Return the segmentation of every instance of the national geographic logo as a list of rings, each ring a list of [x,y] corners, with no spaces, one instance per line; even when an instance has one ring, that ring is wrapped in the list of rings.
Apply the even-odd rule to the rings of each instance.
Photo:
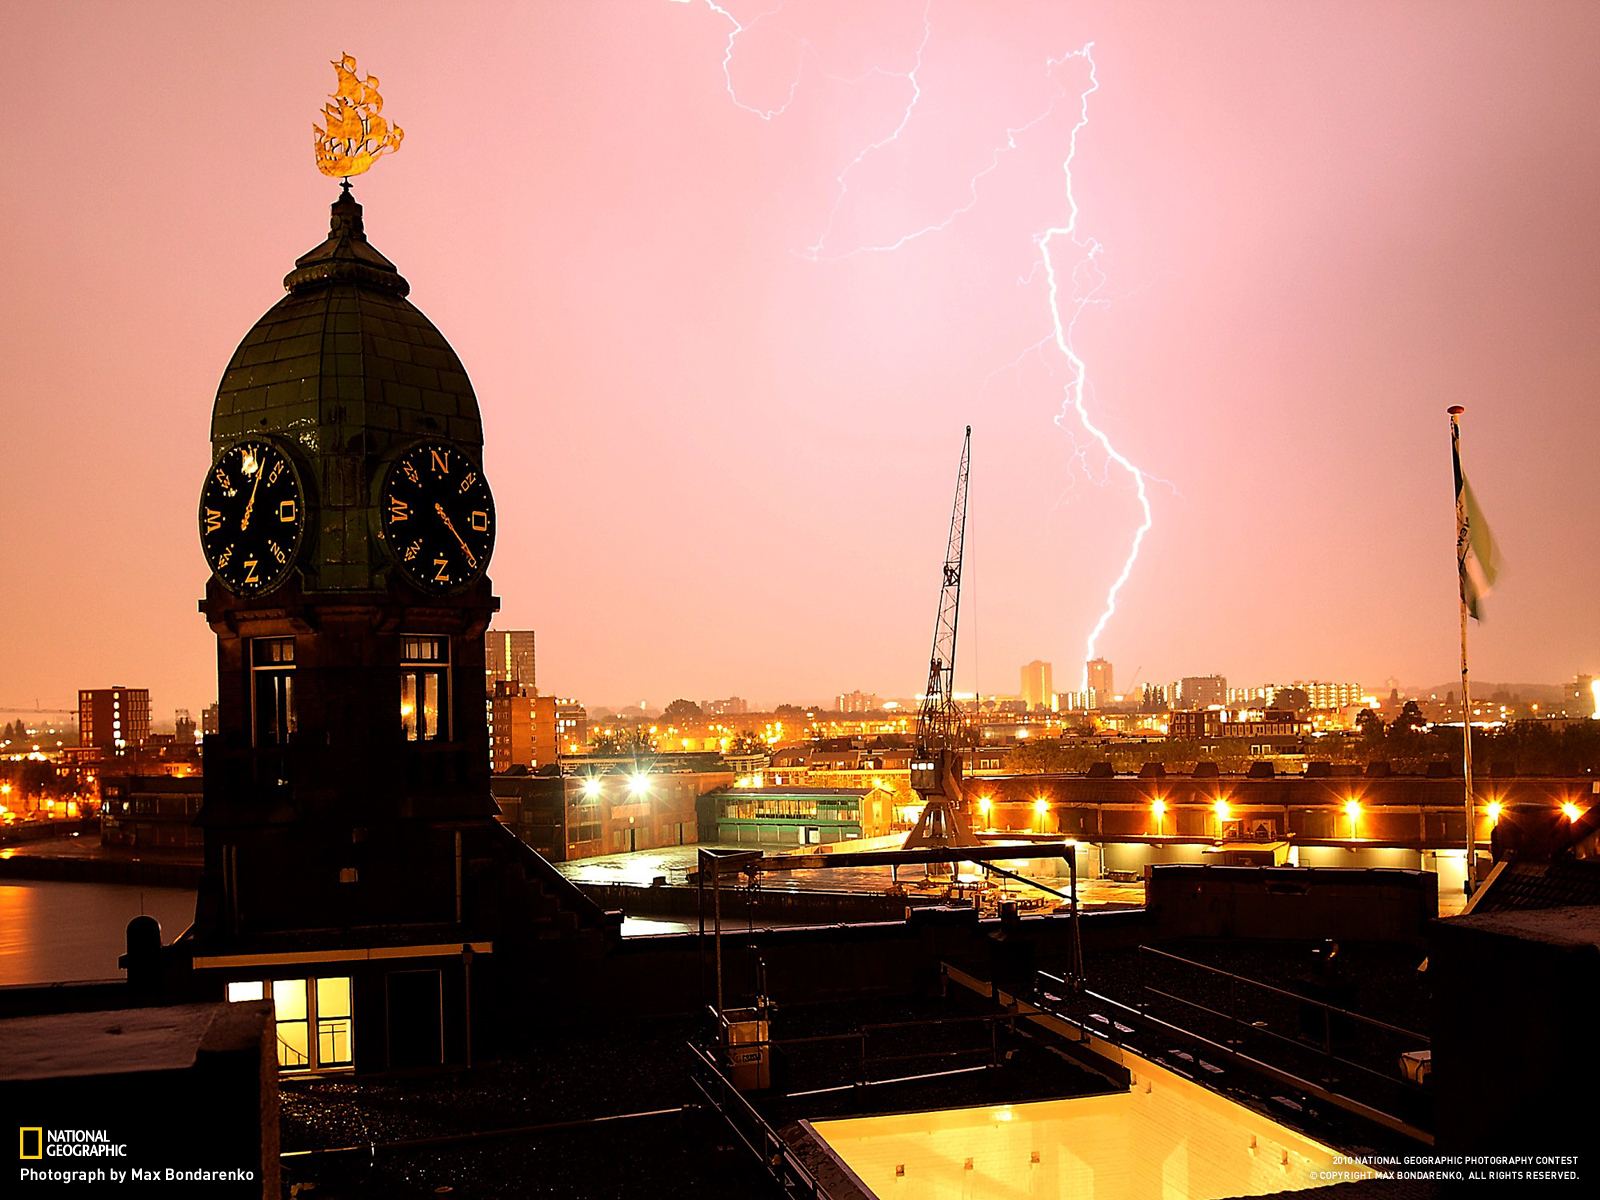
[[[59,1129],[46,1129],[42,1127],[19,1127],[19,1157],[24,1160],[40,1160],[46,1158],[127,1157],[127,1144],[114,1142],[107,1130]]]

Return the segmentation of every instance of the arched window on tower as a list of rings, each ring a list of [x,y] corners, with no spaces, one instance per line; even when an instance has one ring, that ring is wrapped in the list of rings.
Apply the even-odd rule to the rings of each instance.
[[[404,738],[408,741],[448,740],[448,695],[449,639],[404,635],[402,639],[400,713]]]

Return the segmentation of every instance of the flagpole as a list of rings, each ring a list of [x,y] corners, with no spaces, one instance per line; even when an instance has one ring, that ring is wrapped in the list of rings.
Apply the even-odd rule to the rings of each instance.
[[[1475,889],[1475,801],[1473,783],[1471,730],[1471,708],[1468,651],[1468,622],[1469,610],[1464,581],[1459,587],[1461,668],[1463,711],[1463,744],[1466,876],[1464,884],[1464,892],[1470,896]],[[1448,409],[1451,425],[1452,451],[1456,485],[1458,578],[1465,581],[1464,557],[1468,548],[1466,503],[1459,457],[1459,417],[1465,408],[1456,404]]]

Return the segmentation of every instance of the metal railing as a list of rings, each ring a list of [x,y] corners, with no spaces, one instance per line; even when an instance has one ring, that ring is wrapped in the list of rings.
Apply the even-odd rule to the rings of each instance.
[[[767,1171],[789,1196],[801,1200],[830,1200],[827,1191],[788,1145],[729,1080],[714,1059],[690,1042],[687,1047],[694,1059],[690,1077],[714,1111],[721,1115],[735,1135],[760,1160]]]
[[[1016,1016],[1012,1011],[999,1013],[862,1025],[853,1031],[736,1043],[740,1052],[761,1051],[771,1054],[773,1069],[787,1073],[791,1080],[806,1069],[803,1060],[808,1051],[819,1051],[818,1057],[833,1059],[811,1067],[812,1074],[827,1072],[829,1085],[786,1091],[790,1096],[925,1079],[998,1067],[1011,1047],[1002,1045],[1002,1030],[1014,1032]],[[731,1068],[727,1046],[717,1046],[713,1053],[723,1069]],[[930,1068],[909,1074],[888,1073],[914,1063]],[[854,1054],[828,1056],[831,1047],[847,1047],[854,1044]],[[944,1064],[966,1059],[970,1065],[948,1066]],[[841,1079],[841,1068],[847,1063],[853,1069]],[[961,1038],[971,1030],[977,1037]],[[970,1040],[973,1044],[959,1045],[960,1040]],[[714,1021],[715,1009],[707,1009]]]
[[[1333,1038],[1326,1033],[1320,1045],[1277,1033],[1260,1023],[1149,986],[1141,978],[1139,992],[1208,1016],[1214,1028],[1203,1030],[1178,1021],[1170,1011],[1164,1020],[1147,999],[1134,1006],[1046,972],[1037,973],[1034,1000],[1041,1009],[1077,1028],[1082,1041],[1094,1037],[1153,1061],[1179,1059],[1183,1066],[1162,1062],[1202,1083],[1229,1086],[1222,1068],[1206,1062],[1198,1051],[1320,1099],[1431,1145],[1431,1092],[1397,1073],[1390,1074],[1335,1054]],[[1427,1039],[1421,1034],[1243,977],[1233,976],[1234,982],[1261,987],[1332,1019],[1348,1019],[1410,1039],[1415,1046],[1427,1048]],[[1293,1049],[1296,1053],[1268,1057],[1261,1054],[1261,1044]],[[1172,1040],[1189,1042],[1194,1054],[1171,1050]],[[1321,1081],[1316,1070],[1307,1070],[1307,1064],[1322,1064]],[[1167,954],[1185,965],[1206,966]],[[1335,1063],[1348,1069],[1343,1074],[1332,1069]],[[1224,977],[1232,973],[1206,967]]]
[[[280,1033],[277,1038],[279,1065],[285,1068],[292,1068],[307,1065],[309,1061],[309,1057],[297,1049],[283,1038]]]
[[[1225,1044],[1243,1046],[1260,1038],[1277,1047],[1292,1048],[1294,1059],[1302,1060],[1308,1051],[1319,1058],[1322,1082],[1330,1088],[1341,1079],[1341,1070],[1360,1072],[1363,1076],[1425,1095],[1426,1089],[1397,1074],[1402,1053],[1432,1049],[1430,1039],[1424,1034],[1354,1012],[1322,1000],[1146,946],[1140,946],[1140,991],[1213,1019],[1226,1031]],[[1226,982],[1228,997],[1227,1011],[1149,984],[1146,958],[1200,972],[1204,977]],[[1271,1014],[1271,1005],[1251,1004],[1250,995],[1275,999],[1277,1016],[1287,1007],[1294,1011],[1303,1032],[1292,1036],[1273,1029],[1267,1019],[1247,1019],[1252,1011],[1265,1017]],[[1376,1057],[1393,1059],[1394,1070],[1382,1070],[1338,1052],[1339,1048],[1355,1043],[1358,1028],[1377,1039],[1361,1043],[1372,1048]],[[1240,991],[1246,993],[1246,1019],[1240,1016]]]

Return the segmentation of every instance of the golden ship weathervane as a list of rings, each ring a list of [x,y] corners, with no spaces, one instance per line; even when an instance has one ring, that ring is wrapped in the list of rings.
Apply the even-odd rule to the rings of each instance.
[[[398,149],[404,137],[404,131],[381,116],[383,103],[378,78],[369,74],[363,80],[356,75],[357,62],[353,56],[344,53],[340,60],[332,62],[337,75],[337,89],[323,109],[324,126],[314,125],[316,159],[319,170],[327,176],[344,179],[344,186],[348,189],[350,177],[366,172],[380,156]]]

